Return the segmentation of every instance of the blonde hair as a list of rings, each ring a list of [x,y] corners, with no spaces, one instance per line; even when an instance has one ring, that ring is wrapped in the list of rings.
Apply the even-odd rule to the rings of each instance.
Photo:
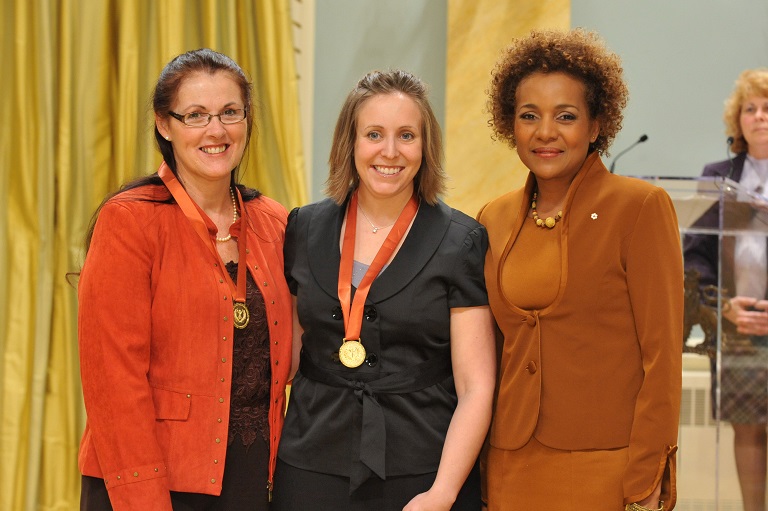
[[[445,190],[446,177],[442,165],[443,151],[441,130],[427,97],[427,85],[413,74],[400,70],[393,70],[388,72],[373,71],[365,75],[347,96],[340,113],[334,131],[329,159],[329,176],[326,182],[326,194],[338,204],[342,204],[351,190],[355,189],[359,184],[359,178],[354,160],[354,149],[357,132],[357,118],[362,105],[370,98],[378,95],[402,93],[411,98],[416,104],[421,114],[423,139],[421,165],[414,179],[415,189],[421,198],[429,204],[434,205]]]
[[[734,90],[725,102],[725,106],[723,118],[725,125],[725,134],[734,139],[730,149],[737,154],[748,150],[748,144],[742,132],[740,118],[744,101],[749,97],[753,96],[768,97],[768,68],[757,68],[743,71],[735,82]]]

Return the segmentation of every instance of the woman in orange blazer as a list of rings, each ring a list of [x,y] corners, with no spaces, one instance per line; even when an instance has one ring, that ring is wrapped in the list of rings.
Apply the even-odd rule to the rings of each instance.
[[[607,50],[597,35],[579,30],[568,32],[535,32],[509,46],[494,70],[489,102],[495,134],[515,148],[530,172],[524,187],[493,200],[478,215],[490,235],[485,271],[490,303],[501,334],[499,384],[484,468],[488,510],[547,509],[585,509],[601,511],[673,509],[675,501],[674,465],[681,386],[681,354],[683,311],[683,276],[681,250],[675,213],[668,194],[644,181],[610,174],[601,160],[620,127],[627,94],[618,57]]]
[[[208,510],[267,509],[285,407],[285,386],[291,363],[291,297],[283,276],[283,244],[287,213],[281,205],[236,183],[236,175],[252,129],[251,85],[236,62],[221,54],[205,49],[179,55],[164,68],[154,91],[155,137],[165,160],[157,173],[130,183],[103,204],[89,233],[87,252],[79,283],[79,345],[84,400],[88,418],[80,448],[79,465],[82,475],[81,510],[139,510],[204,509]]]

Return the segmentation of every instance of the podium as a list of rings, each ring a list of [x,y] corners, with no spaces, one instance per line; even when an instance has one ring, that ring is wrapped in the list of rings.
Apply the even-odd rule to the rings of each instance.
[[[753,425],[768,422],[768,337],[741,335],[730,318],[735,318],[730,299],[745,289],[764,300],[768,265],[765,260],[768,249],[768,198],[727,178],[644,178],[666,190],[672,199],[677,213],[686,272],[685,285],[685,322],[683,358],[683,387],[679,434],[678,469],[678,510],[744,510],[734,451],[734,423]],[[742,470],[742,477],[760,473]]]

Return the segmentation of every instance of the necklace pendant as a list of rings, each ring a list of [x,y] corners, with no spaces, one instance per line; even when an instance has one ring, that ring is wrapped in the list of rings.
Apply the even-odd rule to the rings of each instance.
[[[375,235],[378,232],[379,228],[377,227],[373,227],[372,233],[373,232]]]
[[[234,326],[239,329],[244,329],[248,324],[250,315],[248,309],[243,302],[235,302],[233,309],[233,318]]]

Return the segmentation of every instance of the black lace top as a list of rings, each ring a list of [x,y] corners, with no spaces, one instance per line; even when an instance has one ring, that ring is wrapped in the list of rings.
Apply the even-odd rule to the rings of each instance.
[[[231,444],[238,435],[245,446],[250,446],[259,434],[267,442],[269,437],[268,413],[269,409],[271,371],[270,366],[269,336],[265,305],[260,291],[249,272],[246,272],[246,305],[250,314],[249,323],[245,329],[234,328],[233,365],[228,444]],[[238,264],[231,261],[226,264],[226,268],[232,278],[236,283]]]

